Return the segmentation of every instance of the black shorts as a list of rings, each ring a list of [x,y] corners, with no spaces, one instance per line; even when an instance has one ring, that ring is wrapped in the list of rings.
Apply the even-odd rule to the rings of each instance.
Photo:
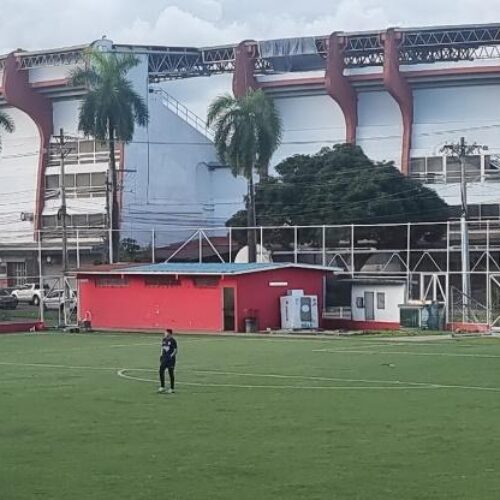
[[[175,368],[175,364],[176,362],[175,358],[160,358],[160,364],[162,369],[173,368]]]

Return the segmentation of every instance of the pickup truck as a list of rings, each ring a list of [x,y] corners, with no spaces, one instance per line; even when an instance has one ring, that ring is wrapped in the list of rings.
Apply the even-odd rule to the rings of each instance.
[[[26,284],[16,288],[11,292],[12,296],[17,298],[18,302],[23,302],[35,305],[39,305],[44,295],[48,290],[48,286],[44,286],[44,290],[41,289],[39,284],[32,283],[30,284]]]

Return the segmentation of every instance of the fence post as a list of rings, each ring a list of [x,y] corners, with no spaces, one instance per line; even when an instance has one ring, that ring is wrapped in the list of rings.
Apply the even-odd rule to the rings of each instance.
[[[263,260],[263,248],[264,244],[263,239],[263,228],[264,227],[260,226],[260,261],[262,264]]]
[[[153,265],[156,261],[155,254],[155,247],[156,241],[155,234],[155,230],[156,229],[152,228],[151,241],[151,257]]]
[[[490,224],[489,219],[486,223],[486,316],[487,316],[486,320],[488,325],[488,329],[490,329],[491,321],[491,290],[490,267]]]
[[[40,321],[44,324],[44,315],[43,292],[44,288],[42,262],[42,235],[41,230],[38,230],[38,250],[39,272],[39,279],[40,291],[42,299],[39,304],[40,308]]]
[[[411,223],[407,223],[407,250],[406,255],[407,279],[407,283],[406,300],[409,301],[411,297]]]
[[[113,264],[114,260],[113,249],[113,230],[111,226],[108,231],[108,245],[109,259],[109,263],[112,264]]]
[[[351,224],[351,274],[352,278],[354,278],[355,272],[355,257],[354,253],[355,241],[355,228],[354,224]]]
[[[451,290],[450,277],[450,223],[448,220],[447,225],[446,250],[446,288],[445,311],[445,321],[447,326],[450,322],[450,298],[453,307],[453,295]],[[453,308],[452,306],[451,316],[451,320],[453,323]]]
[[[228,244],[229,252],[229,263],[232,263],[232,227],[229,227],[229,231],[228,235],[229,239],[229,246]]]
[[[297,226],[294,226],[294,263],[296,264],[298,261],[298,230]]]
[[[202,251],[203,241],[202,231],[200,229],[198,233],[199,252],[199,263],[202,263],[203,261]]]
[[[80,249],[79,234],[80,232],[77,228],[76,233],[76,261],[77,269],[81,268],[80,267],[81,262],[80,261]]]
[[[322,227],[322,265],[325,266],[327,265],[326,258],[327,260],[326,253],[326,227],[324,224]]]

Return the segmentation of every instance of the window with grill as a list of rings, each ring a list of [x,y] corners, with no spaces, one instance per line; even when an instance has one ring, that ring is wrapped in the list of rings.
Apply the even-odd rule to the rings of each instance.
[[[97,278],[96,281],[96,286],[105,288],[108,287],[124,287],[128,286],[128,282],[127,278],[123,277],[104,277],[102,278]]]
[[[80,141],[79,146],[79,150],[80,154],[94,153],[94,141]]]
[[[42,216],[42,221],[43,227],[48,228],[54,228],[58,226],[58,222],[57,217],[56,215],[46,215]]]
[[[73,174],[66,174],[65,177],[65,187],[67,188],[71,188],[75,186],[75,175]]]
[[[481,205],[481,218],[484,219],[499,218],[500,216],[500,206],[497,204],[488,204],[484,205]]]
[[[98,152],[104,152],[108,151],[108,146],[106,142],[102,142],[96,141],[95,144],[95,151]]]
[[[147,276],[144,278],[145,282],[145,286],[150,287],[171,287],[180,286],[181,283],[179,279],[174,276]]]
[[[385,308],[385,293],[383,292],[377,292],[377,309],[382,310],[386,309]]]
[[[94,187],[105,187],[106,183],[106,174],[103,172],[95,172],[91,174],[91,185]]]
[[[201,277],[197,277],[193,278],[193,282],[196,287],[207,288],[215,287],[217,286],[219,282],[219,278],[217,277],[208,276],[205,276]]]
[[[414,175],[417,177],[423,176],[425,173],[426,159],[424,158],[412,158],[410,161],[410,175]]]
[[[89,187],[90,185],[90,173],[78,173],[76,177],[76,186],[79,187]]]
[[[45,178],[45,185],[47,190],[54,190],[59,188],[59,175],[47,175]]]
[[[88,217],[88,223],[90,227],[100,227],[105,225],[105,215],[103,214],[90,214]]]
[[[77,227],[87,227],[88,225],[87,215],[85,214],[76,214],[71,216],[71,222],[72,226]]]

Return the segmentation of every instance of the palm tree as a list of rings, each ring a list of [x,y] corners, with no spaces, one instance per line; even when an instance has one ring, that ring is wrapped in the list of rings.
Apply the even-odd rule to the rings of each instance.
[[[6,113],[5,112],[0,110],[0,129],[9,133],[13,132],[15,128],[14,122],[10,116]],[[1,140],[0,142],[0,151],[1,149]]]
[[[281,138],[281,119],[272,99],[261,90],[251,90],[241,97],[234,97],[228,94],[217,97],[208,108],[207,125],[215,129],[214,141],[217,153],[221,161],[231,166],[233,175],[243,175],[248,181],[247,210],[247,239],[249,250],[249,262],[256,262],[256,239],[255,230],[256,220],[254,184],[254,173],[258,173],[261,177],[267,175],[268,165],[273,154],[279,146]]]
[[[127,77],[128,72],[138,64],[139,60],[131,54],[120,55],[92,50],[89,54],[89,63],[86,67],[74,69],[70,76],[70,84],[76,86],[84,86],[88,88],[79,112],[79,130],[97,140],[109,142],[109,166],[111,174],[111,222],[113,255],[118,256],[120,243],[116,169],[115,146],[116,141],[127,143],[133,139],[135,125],[146,126],[149,120],[147,105],[140,95],[136,93],[131,82]]]

